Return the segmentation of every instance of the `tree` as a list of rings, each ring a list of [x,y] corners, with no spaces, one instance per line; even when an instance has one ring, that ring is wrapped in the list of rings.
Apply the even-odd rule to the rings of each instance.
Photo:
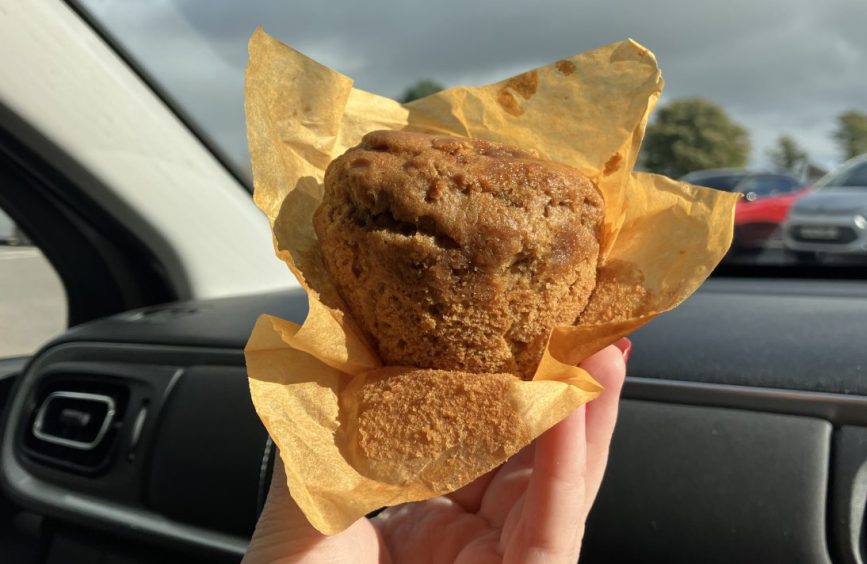
[[[721,107],[712,102],[699,98],[688,98],[670,102],[660,109],[653,123],[648,127],[642,149],[644,166],[650,171],[678,177],[694,170],[724,167],[744,167],[751,151],[747,130],[732,120]]]
[[[867,114],[854,110],[849,110],[839,115],[837,119],[838,125],[832,136],[837,143],[843,155],[844,159],[848,159],[863,153],[867,153]]]
[[[793,137],[787,134],[779,135],[775,148],[768,149],[767,154],[775,168],[781,172],[799,173],[808,160],[806,151],[804,151]]]
[[[403,104],[417,99],[422,98],[440,91],[444,89],[442,85],[434,81],[423,78],[407,89],[406,89],[400,99]]]

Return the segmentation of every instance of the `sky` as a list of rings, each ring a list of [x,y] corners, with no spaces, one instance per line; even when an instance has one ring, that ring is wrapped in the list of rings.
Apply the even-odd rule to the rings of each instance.
[[[769,168],[767,152],[781,133],[793,136],[816,164],[829,169],[840,162],[840,154],[831,137],[837,115],[851,108],[867,113],[867,0],[732,0],[711,2],[674,0],[558,0],[386,1],[150,0],[85,0],[81,2],[113,33],[232,158],[243,164],[248,159],[244,132],[243,81],[247,39],[257,26],[316,60],[355,79],[356,87],[395,98],[414,82],[425,77],[449,86],[486,84],[629,36],[655,52],[667,84],[660,103],[698,95],[717,103],[750,132],[752,147],[751,167]]]

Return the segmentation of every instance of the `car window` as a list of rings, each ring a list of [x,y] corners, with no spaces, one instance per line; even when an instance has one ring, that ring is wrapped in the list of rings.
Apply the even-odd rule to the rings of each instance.
[[[795,189],[800,184],[796,179],[778,175],[757,175],[743,180],[737,187],[737,191],[746,194],[751,192],[760,197],[763,197],[787,193]]]
[[[699,177],[692,179],[684,176],[683,180],[700,186],[727,191],[732,191],[741,179],[743,178],[742,175],[722,175],[718,176]]]
[[[822,187],[862,187],[867,186],[867,159],[848,167],[843,167],[837,173],[833,173],[824,178],[818,185]]]
[[[804,184],[800,180],[794,179],[788,179],[784,182],[784,186],[781,189],[787,192],[791,192],[796,190]]]
[[[815,182],[867,147],[867,107],[863,102],[864,78],[855,55],[863,51],[862,35],[827,25],[824,29],[854,50],[829,51],[815,36],[806,41],[762,32],[781,17],[794,18],[782,0],[762,4],[765,24],[747,17],[748,25],[732,25],[734,12],[720,2],[710,8],[718,25],[714,33],[688,26],[694,40],[671,42],[686,31],[677,18],[662,18],[650,4],[640,9],[626,3],[565,4],[557,18],[527,3],[513,2],[491,22],[489,6],[482,3],[413,3],[393,13],[394,21],[410,21],[412,25],[396,25],[365,2],[312,3],[179,1],[68,0],[89,16],[159,92],[232,161],[240,176],[251,177],[243,110],[243,88],[248,39],[257,25],[311,58],[351,77],[358,88],[400,101],[430,93],[441,87],[487,84],[630,35],[658,55],[666,84],[665,94],[650,117],[635,167],[722,191],[755,192],[759,198],[790,193]],[[857,259],[867,263],[867,231],[858,230],[856,241],[821,239],[806,241],[789,236],[801,227],[788,226],[789,208],[802,198],[815,198],[819,190],[774,202],[774,206],[738,205],[735,220],[734,249],[724,260],[748,265],[813,267]],[[826,182],[827,186],[867,185],[867,165],[843,167]],[[787,69],[797,60],[823,61],[806,81]],[[457,11],[463,16],[448,23],[450,41],[442,42],[441,14]],[[595,18],[608,23],[592,33],[575,35],[573,31]],[[634,14],[646,10],[646,16],[631,20],[610,20],[610,11]],[[750,188],[736,186],[757,171],[769,171]],[[755,76],[763,76],[762,88],[747,95],[742,85],[754,82]],[[823,73],[849,77],[858,84],[826,78]],[[769,274],[738,268],[736,275]],[[747,40],[732,42],[732,28]],[[844,218],[840,213],[841,228],[858,216]],[[800,51],[797,57],[790,56],[793,43]],[[501,25],[521,32],[499,32]],[[814,212],[801,210],[798,214],[802,219]]]
[[[737,187],[737,191],[744,194],[753,193],[760,197],[770,195],[773,190],[773,184],[767,177],[757,176],[748,178],[739,183]]]
[[[66,296],[61,281],[52,266],[39,249],[5,212],[0,209],[0,321],[0,358],[5,358],[30,355],[44,343],[64,330],[66,326],[67,312]]]

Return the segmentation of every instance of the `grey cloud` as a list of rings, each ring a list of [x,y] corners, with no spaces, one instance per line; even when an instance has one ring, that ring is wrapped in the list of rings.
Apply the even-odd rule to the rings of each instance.
[[[434,78],[449,85],[487,82],[631,35],[656,53],[667,81],[666,99],[695,95],[707,97],[723,105],[753,132],[755,162],[762,164],[766,146],[781,132],[793,133],[819,161],[832,164],[837,156],[828,134],[838,113],[851,107],[867,110],[867,36],[862,29],[867,17],[867,4],[861,0],[789,0],[709,2],[658,0],[654,2],[558,0],[532,3],[515,0],[478,0],[474,2],[386,2],[382,0],[331,2],[237,2],[233,0],[182,0],[174,4],[135,4],[113,0],[89,0],[96,10],[147,58],[162,58],[152,63],[183,99],[198,100],[210,91],[216,98],[198,111],[212,121],[220,139],[232,139],[233,151],[243,151],[240,79],[249,35],[258,24],[286,43],[355,78],[358,87],[393,97],[418,78]],[[183,50],[184,45],[196,45],[189,34],[208,37],[210,52]],[[214,74],[210,82],[201,78],[213,66]],[[190,64],[203,66],[199,73],[190,73]],[[183,61],[197,54],[201,60]]]

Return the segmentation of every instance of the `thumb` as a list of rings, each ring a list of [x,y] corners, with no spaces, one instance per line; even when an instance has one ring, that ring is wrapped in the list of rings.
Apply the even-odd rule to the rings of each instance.
[[[267,498],[259,518],[247,552],[242,561],[245,564],[254,564],[278,561],[282,559],[294,558],[307,552],[316,544],[327,538],[312,527],[303,513],[289,493],[284,466],[278,452],[275,459],[272,478]]]

